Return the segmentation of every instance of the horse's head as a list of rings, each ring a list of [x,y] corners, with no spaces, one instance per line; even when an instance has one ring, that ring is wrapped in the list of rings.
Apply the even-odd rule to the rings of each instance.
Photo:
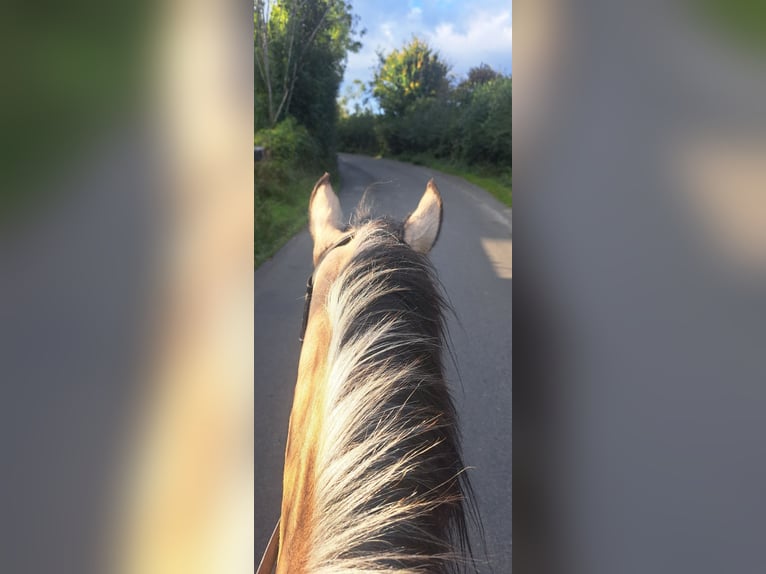
[[[360,237],[358,233],[361,227],[350,227],[344,224],[345,218],[338,199],[331,186],[329,174],[325,174],[316,184],[309,201],[309,228],[313,240],[314,288],[317,295],[325,292],[348,262]],[[438,239],[442,218],[442,200],[434,181],[430,180],[416,209],[403,223],[389,222],[390,231],[400,236],[400,240],[419,253],[428,253]]]

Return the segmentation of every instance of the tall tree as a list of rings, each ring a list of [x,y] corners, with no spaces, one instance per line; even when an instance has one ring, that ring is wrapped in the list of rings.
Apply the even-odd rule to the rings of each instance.
[[[435,51],[424,41],[414,36],[409,44],[386,55],[379,53],[379,62],[372,85],[373,94],[378,100],[382,109],[389,115],[401,116],[412,103],[421,98],[433,97],[446,93],[449,87],[447,76],[450,68],[441,58],[438,52]]]
[[[482,85],[503,76],[498,72],[496,71],[488,65],[482,62],[479,66],[473,67],[469,70],[466,82],[471,86]]]
[[[355,39],[357,19],[351,14],[351,5],[343,0],[254,0],[254,22],[255,26],[254,49],[256,71],[255,78],[256,102],[260,101],[266,125],[272,127],[290,112],[301,88],[311,90],[311,79],[316,80],[320,95],[323,89],[332,91],[332,108],[342,76],[348,51],[358,51],[362,44]],[[305,109],[295,115],[312,116]]]

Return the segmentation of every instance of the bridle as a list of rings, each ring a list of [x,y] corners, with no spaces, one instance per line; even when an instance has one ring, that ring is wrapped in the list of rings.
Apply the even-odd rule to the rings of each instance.
[[[307,325],[309,312],[312,299],[313,289],[314,277],[321,264],[328,254],[337,248],[348,244],[355,237],[355,232],[349,232],[344,235],[322,253],[307,280],[306,292],[304,298],[304,308],[299,341],[303,342]],[[256,570],[256,574],[271,574],[275,567],[279,548],[279,527],[280,521],[278,520],[269,540],[260,562]]]
[[[303,342],[307,325],[310,307],[312,299],[314,277],[321,264],[327,255],[335,249],[348,244],[355,237],[355,232],[351,232],[346,234],[324,251],[317,261],[313,271],[307,280],[306,288],[306,292],[304,296],[304,308],[299,341]]]

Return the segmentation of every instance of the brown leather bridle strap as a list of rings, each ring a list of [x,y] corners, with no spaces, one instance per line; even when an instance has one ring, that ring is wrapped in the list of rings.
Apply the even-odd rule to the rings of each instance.
[[[304,298],[304,309],[299,338],[299,342],[303,343],[308,321],[308,317],[312,299],[313,289],[313,277],[325,257],[334,249],[345,245],[351,241],[355,236],[355,232],[350,232],[343,236],[331,246],[324,251],[319,257],[312,273],[308,278],[306,292]]]
[[[280,522],[278,520],[273,531],[255,574],[271,574],[275,567],[278,554],[279,544],[279,528]]]

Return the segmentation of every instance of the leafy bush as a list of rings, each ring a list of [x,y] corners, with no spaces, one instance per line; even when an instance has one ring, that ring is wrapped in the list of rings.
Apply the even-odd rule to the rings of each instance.
[[[482,83],[458,86],[445,97],[420,98],[409,105],[400,116],[389,115],[373,116],[369,113],[351,116],[341,121],[340,150],[371,153],[376,149],[390,155],[410,157],[422,153],[462,164],[504,168],[512,167],[512,79],[499,76]]]
[[[267,159],[254,163],[255,246],[254,244],[256,266],[269,257],[290,237],[305,225],[308,202],[314,183],[324,171],[335,171],[336,167],[319,153],[319,147],[307,130],[291,116],[271,129],[261,130],[255,134],[254,143],[266,147],[268,151]]]
[[[375,116],[368,112],[361,114],[348,116],[340,119],[338,126],[338,145],[340,150],[356,153],[363,153],[371,155],[375,155],[379,152],[381,147],[375,129]]]
[[[452,111],[449,105],[445,105],[444,100],[435,98],[426,98],[415,101],[408,109],[400,129],[404,136],[404,142],[410,152],[430,151],[437,155],[449,138],[449,128]]]
[[[468,164],[480,164],[502,166],[511,166],[512,158],[511,144],[512,140],[511,130],[512,126],[512,86],[510,78],[501,77],[484,83],[463,92],[450,137],[453,142],[452,157]]]
[[[488,114],[483,126],[486,140],[489,163],[501,165],[511,165],[512,161],[512,88],[510,78],[504,78],[485,85],[489,91],[488,98]]]
[[[312,170],[318,172],[322,169],[317,145],[306,129],[293,118],[289,117],[271,129],[266,129],[255,133],[254,140],[255,145],[262,145],[267,149],[268,159],[255,163],[254,171],[255,175],[256,199],[276,197],[280,196],[280,190],[292,182],[297,171]]]
[[[271,159],[279,162],[288,163],[300,162],[302,164],[311,163],[318,163],[319,157],[318,146],[305,127],[301,125],[292,117],[288,117],[273,128],[256,132],[254,138],[254,144],[263,146],[269,150]]]

